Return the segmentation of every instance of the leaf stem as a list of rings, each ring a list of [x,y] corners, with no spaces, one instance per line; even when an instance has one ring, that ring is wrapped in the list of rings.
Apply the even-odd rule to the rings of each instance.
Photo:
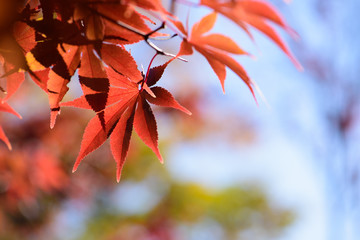
[[[148,66],[147,72],[144,80],[141,85],[141,87],[140,92],[144,91],[143,90],[144,85],[147,83],[148,78],[151,67],[152,64],[157,55],[159,55],[158,51],[152,58]]]

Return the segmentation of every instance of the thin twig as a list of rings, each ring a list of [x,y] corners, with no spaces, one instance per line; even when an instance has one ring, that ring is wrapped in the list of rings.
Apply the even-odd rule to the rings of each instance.
[[[164,22],[157,28],[149,33],[144,33],[141,31],[125,23],[118,21],[115,20],[105,15],[90,7],[88,7],[89,10],[95,14],[116,25],[124,28],[138,35],[143,37],[145,42],[152,48],[157,52],[157,54],[171,57],[175,57],[178,59],[182,61],[187,62],[187,60],[181,57],[176,57],[176,55],[169,53],[166,52],[150,41],[150,36],[155,33],[164,28],[165,28],[165,22]]]
[[[142,93],[143,89],[144,84],[148,83],[147,82],[151,67],[152,64],[154,60],[158,54],[158,51],[152,58],[149,64],[145,78],[141,85],[140,93],[141,91]]]

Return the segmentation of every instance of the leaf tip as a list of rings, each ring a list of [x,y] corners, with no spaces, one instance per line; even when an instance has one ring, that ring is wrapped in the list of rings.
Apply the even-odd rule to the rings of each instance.
[[[73,173],[75,173],[77,171],[78,167],[79,166],[81,161],[84,157],[84,156],[79,155],[76,160],[73,167],[72,172]]]
[[[55,125],[57,116],[59,113],[59,111],[55,111],[51,110],[50,119],[50,129],[53,129]]]
[[[156,98],[156,96],[153,91],[149,88],[147,84],[145,83],[143,87],[145,90],[151,97]]]
[[[116,179],[117,183],[119,183],[121,178],[121,167],[119,166],[118,165],[116,175]]]
[[[156,154],[158,158],[160,163],[163,164],[164,164],[164,161],[162,156],[159,150],[158,151],[157,149]]]
[[[177,105],[179,105],[178,108],[180,110],[186,114],[190,116],[192,115],[192,112],[188,110],[188,109],[184,107],[179,104]]]
[[[75,173],[77,170],[80,163],[82,159],[83,158],[78,157],[76,160],[72,170],[72,173]]]
[[[17,117],[20,119],[24,119],[23,118],[18,112],[12,111],[14,112],[10,112],[12,113]]]

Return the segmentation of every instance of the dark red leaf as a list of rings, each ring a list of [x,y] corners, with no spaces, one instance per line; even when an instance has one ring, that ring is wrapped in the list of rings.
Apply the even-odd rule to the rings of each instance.
[[[93,48],[90,46],[88,46],[83,48],[83,56],[81,60],[81,66],[79,70],[79,78],[82,89],[85,97],[89,104],[95,112],[99,112],[98,116],[104,127],[105,122],[104,117],[102,110],[104,110],[107,104],[107,101],[110,84],[108,79],[103,65],[100,59],[95,56]]]
[[[125,98],[120,102],[114,105],[109,107],[104,110],[104,119],[105,127],[104,129],[103,124],[97,116],[91,119],[86,128],[84,132],[83,139],[81,145],[80,151],[73,168],[73,172],[75,172],[83,158],[90,153],[102,145],[110,135],[124,112],[128,107],[134,105],[137,96],[135,95]]]
[[[169,107],[177,109],[189,115],[193,114],[192,113],[184,107],[179,104],[174,98],[171,93],[166,90],[166,89],[159,87],[152,87],[151,89],[154,94],[155,94],[156,98],[153,97],[146,93],[144,93],[146,100],[151,103],[160,106],[165,107]]]
[[[146,84],[150,87],[154,85],[159,81],[163,74],[165,70],[165,69],[168,65],[173,59],[170,60],[164,64],[151,68],[148,75]]]
[[[118,72],[122,74],[127,77],[134,82],[139,82],[142,78],[141,72],[137,69],[137,65],[135,61],[131,55],[122,47],[121,47],[114,45],[107,44],[103,44],[102,48],[101,49],[101,55],[102,59],[105,63],[113,68]]]
[[[153,151],[157,156],[161,163],[163,162],[163,159],[158,148],[158,139],[157,126],[155,118],[150,106],[143,97],[139,97],[137,103],[138,101],[138,105],[135,113],[134,124],[135,130],[136,132],[145,144],[153,150]]]
[[[121,173],[129,147],[130,143],[131,136],[133,128],[133,124],[135,111],[135,104],[131,105],[126,111],[120,118],[117,124],[112,133],[110,141],[111,150],[117,164],[117,171],[116,175],[117,179],[117,182],[119,182],[121,177]]]

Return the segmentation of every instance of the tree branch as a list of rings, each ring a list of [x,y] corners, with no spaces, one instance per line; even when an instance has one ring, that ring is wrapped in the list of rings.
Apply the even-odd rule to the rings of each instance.
[[[155,33],[164,28],[165,28],[165,22],[162,22],[161,26],[148,33],[144,33],[141,31],[127,24],[113,19],[108,16],[107,16],[88,6],[87,7],[92,13],[96,14],[106,20],[116,25],[124,28],[138,35],[143,37],[145,42],[152,48],[157,52],[157,54],[176,58],[182,61],[187,62],[189,62],[187,60],[181,57],[177,57],[176,55],[166,52],[150,41],[150,36]]]

